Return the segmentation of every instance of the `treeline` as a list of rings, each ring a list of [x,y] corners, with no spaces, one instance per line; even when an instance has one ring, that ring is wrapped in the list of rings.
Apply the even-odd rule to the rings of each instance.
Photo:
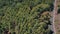
[[[52,11],[54,6],[53,5],[54,0],[0,0],[0,34],[52,34],[52,32],[48,26],[49,25],[51,24],[50,20],[49,20],[51,16],[50,16],[49,12]]]

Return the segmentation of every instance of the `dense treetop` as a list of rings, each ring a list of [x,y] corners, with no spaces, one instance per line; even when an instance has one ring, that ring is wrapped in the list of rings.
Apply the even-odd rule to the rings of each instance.
[[[9,33],[14,34],[51,34],[51,31],[49,27],[48,26],[50,22],[49,18],[50,20],[50,16],[49,12],[54,8],[52,8],[54,0],[0,0],[0,34],[5,34]]]

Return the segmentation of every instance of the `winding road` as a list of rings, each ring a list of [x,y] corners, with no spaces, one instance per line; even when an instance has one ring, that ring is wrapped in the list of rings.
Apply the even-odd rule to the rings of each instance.
[[[55,0],[54,5],[53,16],[53,22],[52,26],[53,24],[54,34],[56,34],[55,22],[56,19],[55,19],[57,15],[58,8],[57,1],[59,0]]]

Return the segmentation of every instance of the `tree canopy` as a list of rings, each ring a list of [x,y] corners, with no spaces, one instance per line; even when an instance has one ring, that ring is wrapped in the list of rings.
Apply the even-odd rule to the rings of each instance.
[[[54,1],[52,0],[0,0],[0,34],[5,34],[9,33],[14,34],[46,34],[44,33],[48,34],[48,31],[51,32],[51,31],[48,27],[49,24],[47,24],[51,22],[49,22],[50,20],[49,21],[50,18],[50,14],[49,14],[51,6],[51,3],[52,5]],[[48,13],[45,13],[46,12]],[[49,34],[50,34],[51,33],[49,33]]]

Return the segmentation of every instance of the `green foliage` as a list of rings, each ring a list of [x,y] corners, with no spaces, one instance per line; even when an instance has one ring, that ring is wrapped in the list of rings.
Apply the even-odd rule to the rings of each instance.
[[[5,34],[9,33],[14,34],[14,33],[19,34],[41,34],[39,33],[44,34],[44,33],[48,28],[49,23],[48,25],[50,17],[49,13],[46,15],[41,15],[45,12],[48,11],[47,8],[50,8],[50,4],[48,4],[52,2],[47,2],[47,0],[45,0],[45,2],[41,0],[0,0],[0,34]],[[45,32],[48,33],[48,32],[49,31]],[[53,0],[49,0],[51,1]],[[46,2],[48,3],[45,3]],[[50,29],[49,28],[49,30],[50,30]]]

